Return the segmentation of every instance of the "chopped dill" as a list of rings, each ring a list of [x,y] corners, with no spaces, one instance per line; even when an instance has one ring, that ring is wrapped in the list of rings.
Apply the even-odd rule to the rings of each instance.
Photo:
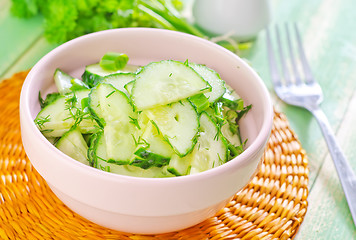
[[[109,93],[106,97],[107,98],[109,98],[112,94],[116,92],[114,89],[113,91]]]
[[[129,116],[129,119],[130,117],[131,121],[128,121],[133,124],[140,130],[141,128],[139,124],[137,119]]]
[[[131,134],[131,136],[132,136],[135,143],[135,146],[138,147],[140,145],[142,145],[144,149],[146,149],[151,145],[144,139],[140,137],[142,136],[139,136],[137,140],[134,135],[135,134]]]
[[[91,119],[90,114],[90,113],[85,107],[83,110],[77,107],[76,104],[78,102],[78,98],[76,96],[74,92],[73,91],[73,95],[65,100],[65,110],[67,110],[69,112],[70,116],[62,120],[64,121],[69,119],[73,117],[74,121],[73,127],[77,126],[81,123],[83,119]]]
[[[50,122],[50,115],[45,116],[47,117],[43,117],[37,118],[35,120],[35,124],[39,127],[40,131],[43,127],[43,126],[46,122]]]
[[[161,133],[156,123],[152,120],[150,120],[152,124],[153,124],[156,129],[158,133],[158,134],[162,134]]]

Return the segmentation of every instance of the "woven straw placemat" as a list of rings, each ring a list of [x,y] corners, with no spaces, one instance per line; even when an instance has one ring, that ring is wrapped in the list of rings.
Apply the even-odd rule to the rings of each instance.
[[[32,166],[26,155],[21,142],[19,118],[19,97],[22,84],[27,72],[21,72],[0,83],[0,239],[128,239],[132,240],[149,239],[290,239],[294,237],[305,216],[308,204],[307,200],[308,192],[308,162],[306,154],[284,115],[275,111],[273,130],[264,154],[264,160],[257,174],[250,183],[231,200],[232,201],[215,216],[195,226],[181,231],[165,234],[145,236],[119,232],[101,227],[83,218],[70,210],[53,194],[44,180]]]

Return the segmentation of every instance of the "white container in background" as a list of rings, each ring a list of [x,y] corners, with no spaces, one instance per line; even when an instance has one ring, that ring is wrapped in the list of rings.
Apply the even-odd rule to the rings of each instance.
[[[195,0],[193,7],[193,16],[196,24],[204,30],[214,35],[222,35],[229,34],[239,41],[246,41],[256,37],[259,32],[267,26],[271,18],[271,13],[270,0]]]

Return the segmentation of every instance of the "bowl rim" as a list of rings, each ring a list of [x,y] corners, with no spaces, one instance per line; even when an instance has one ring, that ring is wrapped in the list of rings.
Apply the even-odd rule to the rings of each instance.
[[[263,81],[251,66],[250,66],[237,55],[217,44],[205,39],[185,33],[165,29],[149,28],[135,27],[137,28],[129,28],[111,29],[87,34],[71,40],[55,48],[40,59],[29,72],[25,80],[21,90],[20,101],[20,111],[22,116],[21,120],[32,122],[29,125],[31,132],[47,146],[49,147],[54,154],[60,154],[64,164],[75,167],[80,171],[84,171],[87,173],[94,173],[96,178],[102,178],[106,180],[115,181],[129,180],[134,183],[146,185],[149,184],[170,184],[174,182],[182,183],[194,180],[203,181],[206,179],[234,170],[234,166],[243,164],[249,160],[249,156],[254,155],[261,147],[265,145],[271,132],[273,120],[273,105],[268,91]],[[56,55],[59,52],[64,50],[73,43],[89,40],[93,37],[114,32],[139,32],[137,31],[174,35],[177,37],[182,37],[208,45],[211,47],[219,48],[219,51],[222,51],[231,56],[238,59],[241,65],[248,69],[260,86],[262,93],[263,91],[264,104],[266,115],[262,122],[261,131],[257,135],[253,142],[238,156],[220,166],[196,174],[183,176],[163,178],[147,178],[121,175],[100,170],[90,166],[85,165],[73,159],[62,152],[49,142],[39,130],[36,126],[32,118],[28,99],[31,95],[29,86],[30,86],[38,67],[44,62]]]

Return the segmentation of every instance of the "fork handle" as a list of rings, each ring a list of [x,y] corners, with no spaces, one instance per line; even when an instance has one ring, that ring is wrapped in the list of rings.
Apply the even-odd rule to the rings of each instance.
[[[347,201],[349,206],[352,217],[355,224],[356,224],[356,176],[353,171],[339,145],[336,140],[327,118],[321,109],[317,107],[317,109],[310,110],[317,120],[320,126],[325,139],[327,144],[336,169]]]

